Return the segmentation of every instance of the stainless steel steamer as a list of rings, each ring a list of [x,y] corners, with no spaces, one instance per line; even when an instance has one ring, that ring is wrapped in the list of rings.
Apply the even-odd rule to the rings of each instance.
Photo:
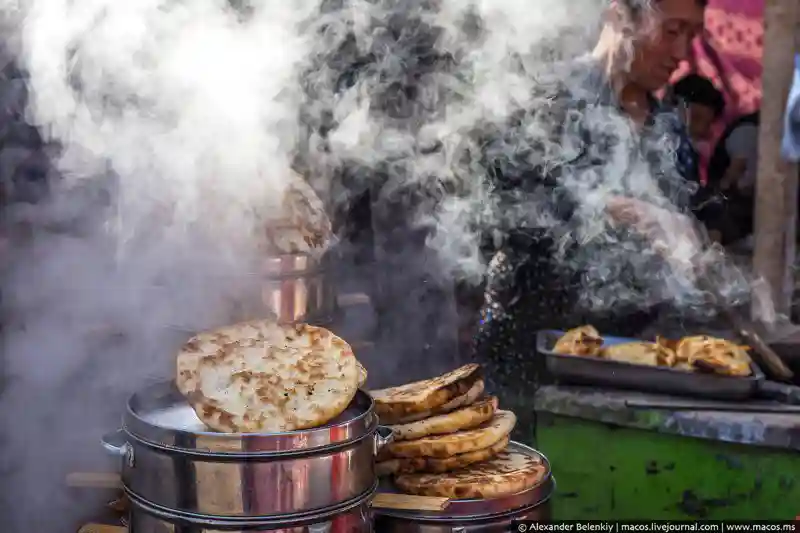
[[[322,512],[313,513],[303,517],[277,517],[272,520],[247,519],[238,521],[221,519],[210,520],[187,517],[152,507],[145,502],[133,501],[133,507],[129,518],[128,533],[307,533],[373,533],[373,525],[370,513],[371,494],[368,498]]]
[[[349,515],[351,521],[365,509],[376,488],[374,457],[377,449],[391,439],[391,433],[379,428],[372,401],[368,394],[359,391],[347,410],[335,420],[323,427],[277,434],[229,434],[209,432],[171,382],[154,385],[132,396],[125,412],[122,429],[105,437],[103,443],[107,450],[121,456],[121,481],[133,504],[131,523],[136,533],[159,533],[157,524],[182,523],[181,532],[226,530],[239,523],[244,531],[302,531],[309,520],[326,523],[339,516]],[[349,533],[360,529],[344,529]]]
[[[307,254],[297,253],[272,256],[264,262],[264,273],[262,293],[262,300],[267,309],[274,314],[281,323],[307,322],[318,325],[328,324],[334,319],[336,311],[336,291],[324,261],[320,261]]]
[[[516,494],[494,499],[454,500],[442,511],[405,511],[385,510],[373,511],[376,533],[506,533],[513,530],[510,527],[513,520],[527,520],[548,521],[550,517],[550,499],[555,490],[555,480],[552,475],[549,463],[545,456],[536,450],[516,442],[512,441],[507,448],[540,458],[546,469],[546,473],[540,483],[530,489]],[[383,490],[394,490],[388,486]]]

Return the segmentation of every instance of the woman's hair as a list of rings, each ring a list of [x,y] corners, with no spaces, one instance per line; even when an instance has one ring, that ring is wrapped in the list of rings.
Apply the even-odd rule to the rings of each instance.
[[[714,110],[715,116],[719,116],[723,113],[725,105],[724,96],[713,84],[710,80],[697,74],[688,74],[673,84],[671,88],[671,93],[674,98],[680,98],[688,103],[694,103],[706,106]]]

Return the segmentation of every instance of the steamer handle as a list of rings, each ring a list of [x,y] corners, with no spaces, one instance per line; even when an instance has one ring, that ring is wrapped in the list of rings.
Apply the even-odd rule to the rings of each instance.
[[[375,455],[384,447],[394,441],[394,434],[393,430],[389,427],[385,426],[378,426],[375,435]]]
[[[101,443],[104,449],[112,455],[116,455],[120,457],[124,457],[129,454],[130,448],[124,430],[118,428],[118,430],[105,434],[101,439]]]

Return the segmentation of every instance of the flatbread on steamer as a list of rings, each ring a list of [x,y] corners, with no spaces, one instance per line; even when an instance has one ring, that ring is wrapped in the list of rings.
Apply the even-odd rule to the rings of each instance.
[[[440,407],[454,399],[467,393],[472,386],[480,377],[480,366],[476,364],[468,364],[435,378],[428,379],[379,390],[371,391],[370,394],[374,400],[376,412],[383,424],[392,424],[411,416]]]
[[[531,456],[515,451],[505,450],[491,460],[473,464],[464,468],[441,474],[418,473],[398,475],[395,479],[396,486],[404,493],[423,496],[444,497],[451,499],[490,499],[517,493],[531,488],[539,484],[546,474],[546,467],[541,461],[539,457]]]
[[[285,326],[266,321],[251,321],[200,334],[189,340],[177,356],[177,387],[193,407],[201,421],[215,431],[243,433],[278,432],[309,428],[323,425],[343,412],[356,394],[359,376],[358,365],[349,345],[326,329],[302,324]]]
[[[357,361],[358,373],[358,388],[363,388],[368,378],[368,373],[365,367],[361,363]]]
[[[333,233],[331,223],[323,203],[314,190],[300,174],[291,171],[290,178],[283,194],[281,211],[277,212],[278,216],[265,221],[269,253],[286,254],[304,253],[317,257],[321,256],[331,241]]]
[[[497,397],[488,397],[478,402],[445,414],[406,424],[393,425],[389,426],[393,432],[394,440],[398,441],[419,439],[427,436],[453,433],[462,430],[474,428],[491,419],[497,408]]]
[[[482,395],[485,389],[485,385],[483,380],[477,380],[465,394],[457,397],[439,407],[406,416],[393,423],[396,424],[406,424],[426,419],[432,417],[448,413],[461,407],[470,405],[479,399]]]
[[[498,410],[491,419],[477,427],[472,429],[444,435],[439,435],[413,440],[394,442],[386,446],[381,452],[381,457],[402,458],[425,457],[443,458],[487,448],[509,435],[516,424],[516,415],[510,411]]]
[[[488,460],[505,450],[509,442],[508,435],[490,447],[445,458],[428,458],[424,457],[414,458],[391,459],[376,463],[376,472],[379,477],[383,477],[391,475],[405,474],[418,472],[441,473],[459,469],[475,463]]]

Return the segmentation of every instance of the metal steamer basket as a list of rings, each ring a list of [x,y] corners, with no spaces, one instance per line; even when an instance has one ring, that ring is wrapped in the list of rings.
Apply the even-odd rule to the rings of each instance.
[[[368,506],[377,485],[373,459],[379,448],[391,440],[391,431],[379,427],[372,399],[360,390],[344,413],[327,425],[311,429],[272,434],[228,434],[208,431],[172,382],[151,386],[132,396],[128,403],[121,429],[103,438],[104,448],[121,457],[121,476],[123,487],[132,502],[130,533],[230,531],[278,531],[288,533],[323,531],[352,533],[370,531]],[[336,529],[323,529],[334,524],[339,524]]]
[[[509,444],[508,449],[540,458],[546,469],[545,475],[538,484],[524,491],[508,496],[492,499],[452,500],[443,511],[427,511],[373,510],[376,532],[388,533],[506,533],[511,530],[512,520],[527,520],[548,521],[550,517],[550,499],[555,490],[556,485],[547,458],[536,450],[514,441]],[[396,490],[393,486],[388,485],[380,489],[389,492]]]
[[[211,520],[183,516],[153,507],[142,501],[131,500],[134,506],[128,524],[128,533],[349,533],[373,533],[372,519],[370,515],[370,497],[362,501],[350,502],[345,506],[311,514],[305,517],[277,517],[273,520],[253,519],[242,521],[228,520],[220,518]]]
[[[328,271],[323,262],[307,254],[297,253],[273,256],[265,260],[263,267],[262,301],[266,307],[281,323],[309,322],[319,325],[328,324],[334,319],[336,311],[336,292]]]

